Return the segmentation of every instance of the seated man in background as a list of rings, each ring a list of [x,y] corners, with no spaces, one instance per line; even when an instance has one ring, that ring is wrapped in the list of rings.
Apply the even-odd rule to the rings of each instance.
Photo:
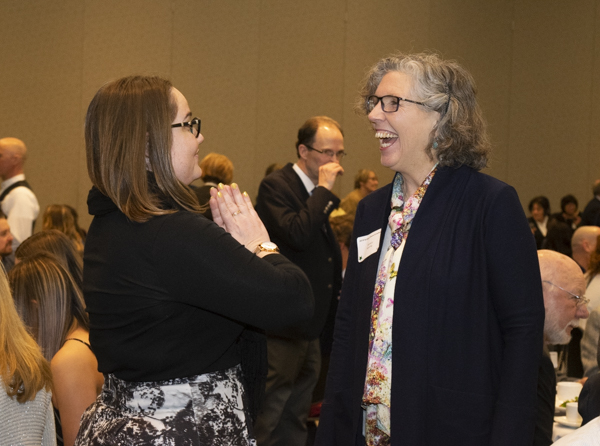
[[[0,212],[0,256],[2,260],[2,263],[6,272],[10,271],[14,265],[14,256],[11,256],[12,252],[12,244],[13,238],[8,221],[5,215]]]
[[[600,227],[594,226],[580,226],[574,233],[571,241],[572,253],[572,257],[580,267],[584,273],[588,270],[590,261],[591,253],[595,250],[598,237],[600,234]]]
[[[540,364],[538,383],[538,397],[534,446],[546,446],[552,444],[552,432],[554,417],[556,394],[556,375],[547,348],[547,344],[566,344],[570,342],[572,329],[578,326],[579,320],[587,318],[589,314],[586,306],[587,300],[583,295],[585,288],[585,280],[580,268],[573,260],[566,256],[557,252],[548,250],[539,250],[538,255],[541,273],[545,311],[543,355]]]
[[[353,217],[355,215],[359,201],[370,193],[376,190],[378,186],[378,178],[374,171],[365,169],[360,169],[355,177],[354,190],[347,195],[340,203],[340,208]]]

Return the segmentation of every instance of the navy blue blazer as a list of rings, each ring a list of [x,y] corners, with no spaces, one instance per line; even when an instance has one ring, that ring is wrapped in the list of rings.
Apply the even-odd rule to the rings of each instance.
[[[540,274],[535,244],[514,188],[465,166],[456,169],[441,167],[433,178],[413,222],[398,270],[394,300],[392,393],[391,400],[392,445],[531,445],[534,431],[537,375],[543,344],[544,309]],[[316,442],[320,446],[344,446],[360,444],[362,425],[361,402],[365,378],[372,299],[379,258],[390,209],[391,184],[363,198],[358,207],[349,259],[338,311],[326,391]],[[382,229],[379,250],[362,261],[358,262],[356,238],[373,232]]]

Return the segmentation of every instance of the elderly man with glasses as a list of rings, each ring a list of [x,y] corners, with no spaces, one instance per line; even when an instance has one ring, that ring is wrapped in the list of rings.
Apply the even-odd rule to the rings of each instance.
[[[589,315],[587,307],[588,300],[583,294],[585,290],[585,280],[580,268],[576,262],[570,258],[557,252],[548,250],[539,250],[538,255],[541,273],[545,311],[543,355],[540,364],[538,383],[538,402],[534,446],[548,445],[552,444],[552,431],[555,407],[556,391],[556,376],[553,364],[550,359],[547,346],[551,344],[567,344],[571,338],[571,331],[578,326],[580,319],[586,319]]]

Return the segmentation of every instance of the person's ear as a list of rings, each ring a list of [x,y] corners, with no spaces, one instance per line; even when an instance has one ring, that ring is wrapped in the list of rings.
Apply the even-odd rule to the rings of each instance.
[[[300,144],[298,147],[298,152],[300,156],[300,158],[306,160],[309,150],[304,144]]]

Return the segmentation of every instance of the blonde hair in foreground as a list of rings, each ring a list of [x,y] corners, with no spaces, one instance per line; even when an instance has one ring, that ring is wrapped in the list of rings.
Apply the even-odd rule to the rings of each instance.
[[[10,272],[9,277],[12,288],[16,308],[22,319],[29,329],[41,348],[45,358],[50,361],[61,347],[69,332],[76,322],[79,326],[89,330],[89,322],[81,292],[70,274],[55,257],[47,253],[41,253],[26,258],[15,266]]]
[[[38,345],[27,331],[16,310],[10,291],[4,270],[0,271],[0,352],[0,376],[5,390],[10,397],[16,397],[17,401],[21,403],[33,400],[38,392],[43,388],[50,391],[52,382],[50,367],[49,363],[43,356]]]

